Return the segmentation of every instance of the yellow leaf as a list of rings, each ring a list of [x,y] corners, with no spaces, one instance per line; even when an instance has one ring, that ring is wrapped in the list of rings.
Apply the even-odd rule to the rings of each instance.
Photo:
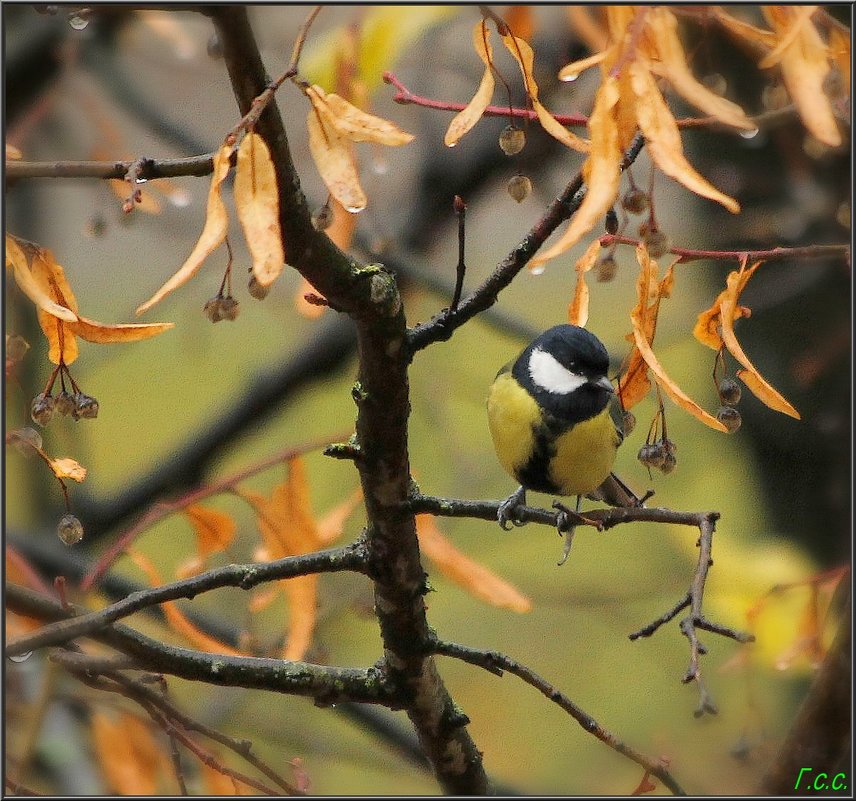
[[[57,264],[51,251],[40,247],[33,257],[31,267],[31,275],[47,295],[52,296],[60,306],[72,309],[77,317],[77,303],[73,293],[65,277],[63,268]],[[74,362],[79,354],[75,335],[68,327],[69,323],[39,308],[37,314],[40,325],[49,343],[48,359],[56,365],[62,360],[67,366]]]
[[[505,46],[518,63],[523,77],[526,90],[541,125],[549,134],[568,147],[581,152],[588,152],[590,143],[575,135],[557,121],[538,100],[538,87],[533,74],[534,54],[528,43],[520,38],[507,34],[500,36]]]
[[[714,417],[705,411],[682,391],[678,386],[667,374],[657,359],[643,333],[642,322],[637,315],[631,315],[635,343],[642,357],[655,376],[658,384],[673,401],[679,406],[713,429],[727,433],[727,428]]]
[[[777,39],[773,33],[763,30],[730,15],[720,6],[714,6],[710,10],[714,17],[730,32],[742,40],[763,50],[774,47]]]
[[[6,269],[11,268],[17,284],[24,294],[39,308],[61,320],[68,321],[73,321],[77,319],[77,315],[69,308],[56,302],[33,276],[31,272],[30,263],[23,249],[11,234],[5,234],[5,259]],[[31,259],[39,252],[37,248],[28,248],[31,252]]]
[[[224,240],[227,232],[228,224],[227,212],[221,196],[221,186],[230,171],[230,158],[233,148],[224,144],[213,158],[213,172],[208,197],[205,223],[201,234],[191,254],[175,274],[147,301],[137,308],[136,314],[141,314],[192,278],[206,259]]]
[[[628,67],[631,78],[631,85],[636,97],[636,113],[639,126],[648,144],[648,149],[655,164],[667,175],[677,180],[694,193],[718,202],[734,214],[740,211],[739,204],[732,198],[720,192],[694,170],[684,156],[679,130],[670,109],[663,98],[647,65],[637,58]]]
[[[740,106],[712,92],[696,80],[688,67],[684,50],[678,35],[677,28],[678,24],[675,15],[667,8],[659,7],[649,10],[647,21],[655,33],[654,39],[661,62],[652,64],[653,71],[667,78],[676,91],[686,100],[707,114],[716,118],[725,124],[747,131],[753,131],[758,128],[746,115]]]
[[[168,601],[160,605],[170,627],[175,631],[183,636],[198,649],[211,653],[237,656],[246,655],[239,651],[198,629],[178,608],[174,601]],[[126,552],[131,559],[146,575],[150,585],[154,587],[159,586],[163,583],[158,571],[150,560],[141,553],[130,549]]]
[[[235,206],[252,258],[252,273],[260,285],[269,286],[282,272],[285,260],[279,217],[279,193],[275,169],[267,145],[262,137],[252,131],[244,137],[238,150],[234,192]]]
[[[310,152],[324,182],[333,197],[340,201],[347,211],[356,212],[363,210],[367,204],[366,196],[360,184],[352,149],[352,143],[339,132],[334,123],[327,115],[326,106],[318,101],[316,94],[308,93],[313,106],[307,117]]]
[[[93,343],[106,344],[138,341],[150,338],[174,327],[174,323],[126,324],[106,324],[94,321],[79,315],[77,321],[66,324],[66,329],[70,329],[73,333],[85,340]]]
[[[363,142],[368,141],[387,146],[400,146],[413,141],[414,136],[387,120],[365,112],[335,93],[326,94],[319,85],[308,87],[307,92],[316,96],[313,105],[317,102],[325,105],[327,112],[326,117],[330,119],[342,135],[354,142]]]
[[[830,69],[827,48],[815,27],[809,21],[799,26],[800,7],[788,6],[762,6],[762,11],[775,29],[780,41],[784,41],[794,27],[798,32],[782,49],[780,66],[785,85],[798,110],[805,126],[819,141],[832,147],[841,146],[842,140],[829,98],[824,91],[824,81]]]
[[[511,584],[460,551],[441,533],[432,514],[416,514],[416,525],[420,548],[445,576],[456,583],[476,598],[492,605],[521,613],[531,611],[532,607],[531,601]]]
[[[739,272],[734,271],[727,277],[727,289],[720,303],[720,315],[723,341],[729,351],[745,369],[737,372],[738,376],[761,401],[771,408],[800,420],[800,414],[788,401],[763,378],[748,358],[736,338],[733,327],[733,322],[736,315],[737,300],[748,279],[744,280]]]
[[[232,516],[226,513],[198,505],[192,505],[183,509],[184,514],[188,517],[195,531],[199,555],[202,560],[214,553],[222,551],[229,547],[233,542],[236,530],[236,524]]]
[[[54,473],[59,478],[69,478],[77,482],[83,482],[87,474],[87,470],[75,460],[70,458],[58,458],[50,460],[50,466]]]
[[[488,39],[490,32],[484,19],[474,25],[472,37],[475,49],[484,64],[485,68],[478,90],[467,106],[453,118],[446,132],[444,139],[445,145],[449,147],[456,145],[459,141],[478,121],[492,98],[495,86],[495,81],[491,65],[493,57],[492,49]]]
[[[779,32],[778,40],[775,46],[757,65],[760,69],[766,69],[774,66],[779,63],[785,50],[795,42],[800,33],[802,27],[809,24],[810,19],[818,9],[818,6],[796,6],[790,20]]]
[[[568,309],[568,324],[584,327],[588,319],[589,292],[585,279],[585,274],[592,269],[597,260],[601,248],[599,239],[595,239],[575,265],[575,270],[577,275],[574,295]]]
[[[586,186],[586,193],[580,206],[573,216],[567,229],[556,243],[531,261],[529,269],[534,269],[565,252],[578,242],[600,221],[615,202],[619,190],[621,173],[620,168],[621,152],[618,139],[618,130],[613,111],[619,99],[618,81],[614,78],[606,77],[597,94],[593,111],[588,122],[592,150],[582,168]]]
[[[94,748],[98,763],[112,792],[122,795],[153,796],[158,789],[157,777],[163,764],[160,749],[148,726],[129,713],[120,712],[115,719],[95,709],[91,716],[91,728]]]

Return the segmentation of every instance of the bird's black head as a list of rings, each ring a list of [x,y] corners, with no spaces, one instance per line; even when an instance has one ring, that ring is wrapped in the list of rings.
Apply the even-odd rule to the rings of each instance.
[[[602,410],[609,401],[613,390],[606,378],[609,365],[608,352],[598,338],[583,328],[571,325],[559,325],[545,331],[524,350],[512,368],[512,375],[536,400],[542,409],[570,423],[588,419]]]

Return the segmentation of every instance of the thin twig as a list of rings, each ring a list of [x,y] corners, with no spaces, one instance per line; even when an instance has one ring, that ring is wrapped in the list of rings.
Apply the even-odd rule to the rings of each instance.
[[[674,794],[682,795],[686,794],[663,764],[662,760],[654,759],[634,750],[603,727],[569,698],[528,667],[499,652],[493,651],[483,651],[454,643],[437,640],[434,646],[435,653],[455,658],[483,668],[497,675],[502,675],[502,671],[508,671],[539,691],[546,697],[571,715],[585,731],[591,734],[617,752],[630,759],[661,780]]]
[[[211,174],[213,170],[213,152],[197,156],[171,159],[155,159],[149,158],[126,161],[64,161],[44,162],[6,161],[5,168],[7,180],[16,179],[45,178],[77,178],[124,179],[133,165],[139,163],[141,164],[137,178],[145,180],[155,180],[159,178],[192,177],[203,177]]]

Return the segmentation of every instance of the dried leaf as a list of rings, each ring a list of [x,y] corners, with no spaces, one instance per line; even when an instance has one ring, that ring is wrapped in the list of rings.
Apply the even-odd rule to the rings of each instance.
[[[247,655],[242,652],[214,638],[197,628],[178,608],[174,601],[168,601],[160,605],[170,627],[175,631],[183,636],[198,649],[210,653],[238,656]],[[140,552],[130,549],[126,552],[131,559],[146,575],[150,585],[154,587],[162,585],[163,581],[153,563]]]
[[[57,264],[50,250],[40,247],[33,257],[31,264],[31,275],[46,294],[52,297],[60,306],[71,308],[77,315],[77,302],[64,274],[63,268]],[[73,332],[66,326],[70,324],[39,308],[37,314],[40,325],[49,343],[48,359],[58,365],[61,359],[68,365],[74,362],[78,355],[77,343]]]
[[[715,6],[710,9],[710,13],[730,32],[744,41],[763,50],[774,47],[776,43],[776,37],[773,33],[763,30],[730,15],[720,6]]]
[[[98,757],[97,761],[111,790],[120,795],[154,796],[158,789],[157,777],[163,764],[160,749],[148,726],[129,713],[120,712],[115,719],[95,709],[91,716],[91,727],[94,749]]]
[[[604,61],[609,51],[603,50],[592,55],[568,64],[559,71],[558,76],[559,80],[564,81],[574,81],[586,70]]]
[[[738,370],[737,375],[756,396],[769,407],[800,420],[800,415],[792,405],[762,377],[743,351],[735,335],[733,327],[739,295],[746,283],[738,271],[734,271],[727,277],[727,289],[720,303],[720,312],[723,342],[731,354],[744,366],[745,370]]]
[[[827,48],[815,27],[808,21],[803,24],[798,24],[801,12],[800,7],[788,6],[762,6],[762,12],[775,29],[780,42],[788,38],[793,28],[797,30],[796,35],[782,48],[780,65],[785,85],[798,110],[805,127],[821,142],[832,147],[841,146],[842,140],[829,98],[824,91],[824,81],[830,69]]]
[[[724,345],[723,340],[720,334],[721,318],[721,304],[730,290],[724,289],[717,297],[711,306],[699,314],[694,328],[693,334],[698,341],[717,351]],[[748,281],[762,262],[757,262],[751,268],[740,270],[736,293],[738,298]],[[733,320],[750,316],[752,312],[749,308],[737,305],[734,310]]]
[[[606,77],[596,95],[594,108],[588,122],[592,150],[582,168],[586,186],[586,193],[580,206],[572,218],[570,224],[559,240],[543,253],[535,257],[530,264],[530,269],[534,269],[570,249],[598,224],[616,200],[620,185],[620,163],[622,155],[618,140],[618,132],[614,111],[619,99],[618,83],[616,78]]]
[[[607,32],[599,22],[592,18],[589,7],[576,5],[565,6],[565,11],[573,31],[586,45],[593,53],[605,50],[609,43],[609,38]]]
[[[69,329],[76,335],[89,342],[104,344],[138,341],[150,338],[174,327],[175,323],[123,324],[104,324],[78,315],[78,321],[65,324],[67,330]]]
[[[342,536],[345,524],[360,503],[363,497],[361,488],[357,488],[350,496],[327,512],[318,522],[318,535],[320,544],[330,544]]]
[[[64,457],[49,460],[50,466],[56,476],[61,479],[65,478],[69,478],[79,483],[84,481],[88,470],[73,459]]]
[[[20,149],[8,143],[5,143],[5,160],[19,160],[23,158],[23,155]]]
[[[357,219],[356,214],[348,212],[344,207],[336,198],[331,198],[331,210],[333,214],[333,220],[329,227],[324,232],[330,239],[340,250],[345,251],[350,249],[353,239]]]
[[[734,214],[740,211],[739,204],[732,198],[720,192],[694,170],[684,156],[679,129],[669,108],[662,96],[648,67],[638,59],[630,63],[628,68],[631,78],[631,85],[636,98],[636,113],[639,126],[646,139],[651,157],[657,166],[667,175],[677,180],[694,193],[718,202]]]
[[[232,544],[236,531],[236,524],[234,518],[229,514],[198,505],[192,505],[183,509],[184,514],[188,517],[194,529],[196,536],[199,557],[203,560],[212,554],[223,551]]]
[[[387,146],[401,146],[414,140],[414,136],[400,128],[390,121],[365,112],[335,93],[326,94],[320,86],[314,85],[307,89],[313,104],[323,104],[326,108],[326,118],[330,119],[341,134],[355,143],[368,141]],[[313,100],[312,95],[316,96]]]
[[[585,275],[596,263],[601,247],[599,239],[595,239],[575,265],[575,269],[577,276],[574,295],[568,309],[568,324],[584,327],[588,319],[589,293],[588,287],[585,281]]]
[[[815,6],[795,6],[790,21],[784,24],[782,30],[778,31],[778,40],[775,46],[757,65],[759,69],[766,69],[774,66],[781,61],[784,51],[794,43],[805,25],[810,24],[810,20],[819,7]]]
[[[317,96],[309,93],[313,108],[308,112],[307,122],[311,155],[325,184],[333,197],[340,201],[347,211],[356,212],[363,210],[367,204],[367,199],[359,181],[351,142],[340,133],[333,122],[327,114],[326,106],[317,100]]]
[[[200,766],[206,794],[212,796],[258,795],[258,790],[220,771],[203,761]]]
[[[531,611],[532,607],[531,601],[511,584],[498,576],[480,563],[476,562],[457,549],[440,531],[433,515],[423,514],[416,516],[416,525],[420,548],[445,576],[456,583],[476,598],[492,605],[521,613]]]
[[[727,428],[714,417],[705,411],[682,391],[678,386],[667,374],[655,356],[644,334],[642,326],[643,322],[635,315],[631,315],[635,343],[642,357],[655,376],[658,384],[671,399],[679,406],[713,429],[727,433]]]
[[[549,134],[570,148],[582,152],[588,152],[591,144],[572,133],[555,119],[540,102],[538,98],[538,87],[533,74],[534,54],[528,43],[521,38],[506,34],[501,36],[503,43],[518,63],[523,77],[526,90],[541,125]]]
[[[5,234],[5,262],[7,269],[11,267],[17,285],[26,296],[40,309],[62,320],[70,322],[77,319],[77,315],[68,307],[58,304],[33,276],[30,267],[30,261],[22,248],[11,234]],[[38,253],[38,249],[30,248],[32,258]]]
[[[191,254],[175,274],[147,301],[137,308],[136,314],[141,314],[192,278],[200,268],[205,260],[224,240],[228,229],[228,215],[221,196],[221,187],[230,170],[230,158],[233,148],[224,144],[213,158],[213,172],[208,197],[205,223],[201,234]]]
[[[327,306],[311,303],[306,299],[306,295],[318,295],[315,289],[312,285],[305,277],[301,277],[300,283],[294,297],[294,302],[295,308],[300,315],[309,319],[316,319],[325,313]]]
[[[234,192],[235,206],[252,258],[252,273],[261,286],[269,286],[282,272],[285,260],[279,217],[279,193],[275,169],[266,142],[258,134],[251,132],[244,137],[238,150]]]
[[[282,593],[282,589],[278,586],[264,587],[259,591],[255,592],[250,599],[248,606],[249,611],[253,613],[259,612],[266,608]]]
[[[445,146],[452,147],[478,122],[491,100],[494,92],[495,82],[491,65],[493,57],[493,51],[488,39],[490,33],[485,20],[481,20],[473,28],[473,44],[477,53],[485,65],[485,69],[477,92],[466,107],[453,118],[445,134],[444,140]]]
[[[758,127],[748,118],[740,106],[712,92],[696,80],[688,66],[685,53],[678,34],[678,23],[676,17],[667,7],[657,7],[649,10],[647,21],[655,35],[653,39],[661,62],[652,64],[652,69],[658,74],[667,78],[676,91],[686,100],[707,114],[716,118],[725,124],[744,130],[753,131]]]

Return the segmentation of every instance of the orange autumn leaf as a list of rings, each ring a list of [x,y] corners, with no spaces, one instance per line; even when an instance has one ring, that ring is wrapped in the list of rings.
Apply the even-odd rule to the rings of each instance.
[[[267,144],[261,136],[251,131],[244,137],[238,150],[234,190],[235,206],[252,259],[252,274],[262,287],[268,287],[282,272],[285,260],[279,217],[279,193],[274,165]]]
[[[362,500],[362,490],[358,487],[349,497],[332,508],[318,521],[318,536],[320,544],[330,544],[342,536],[345,524]]]
[[[373,142],[377,144],[395,147],[410,143],[415,137],[390,121],[371,114],[359,108],[335,93],[326,94],[322,88],[316,85],[307,90],[315,95],[326,108],[326,115],[333,123],[339,132],[353,142]]]
[[[79,483],[84,481],[87,473],[86,468],[79,464],[76,460],[65,457],[50,459],[49,462],[51,468],[55,475],[60,479],[67,478],[71,479]]]
[[[766,69],[774,66],[780,62],[785,50],[794,43],[805,25],[810,24],[810,19],[820,7],[815,6],[795,6],[793,14],[788,22],[783,28],[774,47],[757,65],[761,69]]]
[[[680,388],[668,375],[657,359],[643,332],[643,323],[637,315],[631,315],[635,344],[648,367],[654,375],[658,384],[671,399],[677,405],[713,429],[727,433],[727,428],[714,417],[702,409],[699,405],[683,392]]]
[[[592,55],[567,64],[559,71],[558,76],[559,80],[569,82],[576,80],[584,71],[602,62],[608,55],[608,51],[603,50]]]
[[[78,315],[77,321],[66,324],[66,328],[87,341],[100,344],[108,344],[138,341],[150,338],[174,327],[174,323],[118,324],[104,324]]]
[[[830,70],[828,50],[819,33],[806,15],[806,10],[815,7],[785,6],[762,6],[762,11],[775,30],[780,48],[774,48],[774,54],[781,48],[779,64],[784,82],[806,128],[821,142],[833,148],[841,145],[842,139],[829,98],[824,90],[824,81]]]
[[[5,142],[5,160],[21,160],[23,157],[21,150],[15,146]]]
[[[352,142],[341,134],[329,116],[325,105],[319,102],[316,94],[309,93],[312,106],[307,118],[310,152],[324,183],[333,197],[340,201],[347,211],[356,212],[363,210],[367,204],[367,199],[360,183],[352,148]]]
[[[140,315],[192,278],[207,258],[225,239],[228,227],[228,216],[221,194],[221,187],[230,170],[230,159],[233,147],[228,145],[223,145],[214,157],[212,176],[207,203],[205,224],[197,242],[188,258],[175,274],[149,299],[136,309],[136,314]]]
[[[588,152],[591,144],[587,141],[582,139],[571,132],[556,120],[542,104],[538,98],[538,87],[534,77],[534,53],[529,44],[521,38],[508,34],[500,36],[504,45],[518,63],[523,77],[527,93],[541,125],[549,134],[568,147],[581,152]]]
[[[306,295],[317,295],[318,293],[312,285],[305,277],[301,276],[299,285],[294,297],[294,305],[296,310],[300,315],[309,319],[316,319],[322,315],[327,307],[323,305],[312,303],[306,298]]]
[[[31,264],[31,273],[36,282],[61,306],[72,309],[77,316],[78,307],[75,296],[65,277],[63,268],[58,264],[50,251],[40,247],[33,256]],[[56,365],[62,360],[68,365],[74,362],[78,355],[78,348],[75,336],[67,327],[72,322],[67,322],[39,308],[37,314],[40,325],[49,343],[48,359]]]
[[[7,233],[5,237],[5,264],[7,269],[11,269],[17,285],[26,296],[40,309],[61,320],[68,321],[75,321],[78,317],[73,310],[56,302],[51,295],[31,273],[31,260],[40,250],[34,246],[28,246],[27,250],[30,254],[30,259],[26,256],[25,249],[17,242],[15,237]]]
[[[584,327],[588,319],[589,297],[589,290],[585,280],[585,274],[590,271],[595,264],[601,249],[600,240],[596,239],[592,242],[575,266],[577,276],[574,294],[568,308],[568,324]]]
[[[728,31],[733,35],[756,48],[763,50],[774,47],[777,39],[773,33],[756,27],[727,13],[721,6],[714,6],[709,10],[713,17]]]
[[[178,608],[174,601],[168,601],[160,605],[169,625],[172,629],[186,638],[192,645],[201,650],[210,653],[238,656],[245,655],[241,652],[207,634],[194,625]],[[136,565],[145,573],[151,587],[161,586],[163,582],[160,575],[152,562],[140,552],[128,549],[127,554]]]
[[[748,358],[736,338],[733,326],[739,294],[746,282],[741,280],[740,272],[734,271],[727,277],[727,289],[720,305],[720,315],[723,341],[728,350],[745,369],[737,371],[737,375],[756,396],[769,407],[800,420],[800,414],[784,397],[763,378]]]
[[[484,64],[485,68],[478,90],[466,107],[453,118],[448,127],[444,139],[445,145],[449,147],[456,145],[465,134],[479,121],[490,102],[494,93],[495,83],[492,66],[493,52],[488,39],[490,32],[484,19],[474,25],[472,37],[474,48]]]
[[[476,562],[456,548],[440,531],[433,515],[421,514],[416,516],[416,525],[420,548],[445,576],[456,583],[476,598],[492,605],[521,613],[531,611],[532,607],[531,601],[511,584],[498,576],[480,563]]]
[[[212,796],[258,795],[259,791],[255,788],[250,786],[231,776],[225,774],[203,761],[200,766],[205,790],[207,795]]]
[[[664,99],[648,66],[638,58],[629,64],[630,83],[636,99],[635,106],[639,127],[645,137],[650,155],[658,168],[696,194],[718,202],[734,214],[741,209],[736,201],[718,190],[694,170],[685,157],[677,123]]]
[[[719,350],[724,344],[720,334],[721,320],[721,305],[729,290],[725,288],[717,297],[711,306],[699,314],[693,332],[694,337],[703,344],[715,350]],[[736,292],[738,298],[748,281],[762,262],[758,262],[748,269],[742,269],[738,272],[739,277]],[[749,308],[737,305],[734,310],[732,320],[750,316],[752,312]]]
[[[656,7],[649,10],[647,22],[654,32],[653,37],[660,61],[652,63],[652,70],[666,78],[672,86],[682,97],[705,113],[716,118],[725,124],[747,131],[753,131],[758,128],[746,115],[740,106],[716,94],[696,80],[689,68],[683,46],[678,35],[678,22],[673,12],[665,7]]]
[[[502,12],[503,20],[514,35],[529,42],[535,30],[535,21],[532,6],[524,5],[512,5],[504,8]]]
[[[594,108],[588,122],[591,145],[591,151],[582,168],[586,187],[586,193],[578,209],[571,219],[569,226],[556,243],[531,261],[529,269],[534,269],[565,252],[578,242],[599,223],[615,201],[619,190],[621,173],[620,169],[621,153],[618,136],[618,129],[614,113],[619,97],[618,82],[616,78],[606,76],[596,96]]]
[[[231,515],[199,505],[191,505],[182,510],[191,522],[196,536],[197,552],[196,556],[186,562],[177,570],[177,574],[183,578],[197,573],[202,569],[205,559],[212,554],[223,551],[232,544],[236,531],[236,524]]]
[[[126,712],[121,712],[115,718],[95,709],[91,716],[91,732],[98,764],[111,791],[120,795],[153,796],[158,789],[157,777],[161,775],[165,757],[148,726],[136,717]]]

